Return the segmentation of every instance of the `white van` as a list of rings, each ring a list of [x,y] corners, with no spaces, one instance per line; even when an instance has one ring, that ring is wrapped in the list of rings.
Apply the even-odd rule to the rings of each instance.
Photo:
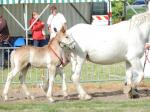
[[[112,23],[112,16],[111,1],[109,0],[103,0],[105,1],[97,2],[93,2],[92,4],[91,13],[92,19],[91,24],[94,25],[98,26],[107,25],[111,25]]]

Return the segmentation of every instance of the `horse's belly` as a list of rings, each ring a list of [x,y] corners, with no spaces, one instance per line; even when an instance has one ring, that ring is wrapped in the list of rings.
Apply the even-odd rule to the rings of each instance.
[[[31,66],[38,68],[47,68],[47,66],[51,63],[51,59],[45,56],[41,57],[38,57],[30,58],[30,62]]]
[[[31,66],[32,66],[36,68],[47,68],[47,64],[45,63],[36,63],[38,62],[34,63],[32,61]]]
[[[87,57],[88,60],[94,63],[101,64],[105,64],[103,65],[107,64],[111,64],[118,63],[124,61],[125,61],[125,55],[121,55],[119,54],[118,56],[116,52],[116,54],[112,52],[111,54],[111,52],[107,53],[101,53],[95,52],[97,53],[89,53]]]

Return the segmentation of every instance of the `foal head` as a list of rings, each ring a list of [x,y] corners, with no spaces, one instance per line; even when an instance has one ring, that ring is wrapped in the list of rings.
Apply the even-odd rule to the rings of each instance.
[[[70,49],[74,49],[75,47],[75,43],[73,39],[67,36],[69,35],[66,34],[66,30],[63,26],[59,32],[58,31],[55,37],[51,40],[50,44],[52,44],[54,42],[60,45],[61,49],[62,48],[66,47]]]

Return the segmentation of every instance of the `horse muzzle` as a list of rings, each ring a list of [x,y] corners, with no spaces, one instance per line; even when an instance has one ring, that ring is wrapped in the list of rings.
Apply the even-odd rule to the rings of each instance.
[[[75,41],[72,41],[67,43],[61,42],[60,41],[60,45],[62,48],[66,47],[64,48],[75,49]]]
[[[71,49],[75,49],[75,46],[76,44],[74,40],[75,39],[69,38],[68,37],[67,41],[60,41],[60,45],[62,48],[65,47]]]

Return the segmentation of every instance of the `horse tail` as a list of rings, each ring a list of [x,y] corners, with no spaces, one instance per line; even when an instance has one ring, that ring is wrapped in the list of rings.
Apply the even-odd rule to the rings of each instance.
[[[14,59],[15,51],[14,49],[11,53],[10,58],[11,68],[12,70],[15,66]]]

